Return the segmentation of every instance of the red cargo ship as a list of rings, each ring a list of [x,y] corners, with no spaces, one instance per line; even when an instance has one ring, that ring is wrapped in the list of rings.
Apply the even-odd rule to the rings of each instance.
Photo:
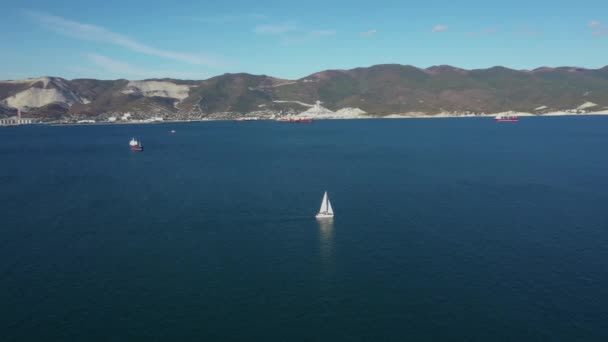
[[[134,138],[132,138],[129,144],[130,146],[131,151],[136,152],[142,152],[144,149],[142,143]]]

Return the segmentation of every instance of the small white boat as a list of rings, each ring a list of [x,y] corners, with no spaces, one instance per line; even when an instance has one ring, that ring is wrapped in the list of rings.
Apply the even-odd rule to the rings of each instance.
[[[316,216],[317,219],[330,219],[334,217],[334,213],[328,196],[327,191],[325,191],[319,212]]]

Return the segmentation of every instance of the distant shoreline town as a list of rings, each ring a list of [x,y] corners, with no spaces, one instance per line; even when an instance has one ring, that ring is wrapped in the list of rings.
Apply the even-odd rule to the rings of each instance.
[[[550,113],[539,115],[528,113],[520,113],[510,111],[502,113],[477,115],[442,113],[434,115],[415,113],[410,113],[392,114],[381,116],[360,115],[355,117],[325,118],[320,118],[286,117],[281,119],[261,117],[249,117],[245,116],[236,118],[215,118],[211,119],[207,118],[183,120],[166,120],[162,117],[158,117],[142,120],[117,120],[98,121],[89,119],[85,120],[69,121],[65,120],[55,121],[38,121],[34,119],[17,119],[13,118],[5,119],[0,119],[0,126],[46,125],[122,125],[145,124],[180,123],[208,122],[223,121],[269,121],[296,122],[299,120],[357,120],[368,119],[372,120],[385,119],[420,119],[475,118],[494,118],[502,116],[521,117],[548,117],[567,116],[571,117],[592,116],[601,116],[608,115],[608,112],[594,113],[576,113],[564,112]]]

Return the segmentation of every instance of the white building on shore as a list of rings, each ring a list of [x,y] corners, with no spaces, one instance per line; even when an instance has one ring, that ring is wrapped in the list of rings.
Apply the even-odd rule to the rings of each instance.
[[[21,112],[19,109],[18,112],[17,116],[6,118],[0,119],[0,126],[15,125],[21,125],[32,124],[34,123],[34,119],[30,118],[22,118],[21,116]]]

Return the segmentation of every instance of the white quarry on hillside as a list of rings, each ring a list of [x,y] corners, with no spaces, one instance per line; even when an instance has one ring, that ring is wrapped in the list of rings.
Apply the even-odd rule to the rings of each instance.
[[[30,79],[19,81],[7,81],[2,83],[17,83],[34,85],[35,83],[42,82],[44,88],[31,87],[5,99],[2,101],[8,106],[22,110],[27,110],[27,108],[38,108],[53,103],[61,103],[70,106],[76,103],[88,103],[89,101],[80,97],[72,91],[70,87],[62,79],[43,77],[44,78]]]
[[[581,110],[594,107],[598,105],[592,102],[586,102],[583,104],[576,108],[580,110]]]
[[[125,90],[122,91],[123,94],[140,94],[146,97],[153,97],[157,96],[160,97],[173,98],[179,100],[180,102],[189,96],[190,87],[186,85],[177,85],[177,84],[165,81],[130,81],[127,85]]]
[[[299,114],[299,116],[312,117],[321,117],[330,116],[334,114],[334,112],[322,106],[320,101],[317,101],[315,105],[314,105],[309,109]]]
[[[317,100],[315,104],[309,104],[299,101],[275,100],[274,99],[273,103],[293,103],[298,104],[305,107],[309,107],[309,109],[296,115],[295,117],[300,118],[325,119],[357,118],[367,117],[366,112],[358,108],[350,108],[352,107],[343,108],[335,112],[332,111],[322,106],[321,107],[322,102]]]
[[[343,108],[335,112],[332,111],[322,106],[320,101],[318,101],[311,108],[297,115],[297,117],[317,119],[343,119],[352,118],[365,117],[366,112],[358,108]]]
[[[349,117],[364,116],[368,113],[358,108],[346,107],[348,108],[343,108],[335,112],[335,116],[338,117]]]

